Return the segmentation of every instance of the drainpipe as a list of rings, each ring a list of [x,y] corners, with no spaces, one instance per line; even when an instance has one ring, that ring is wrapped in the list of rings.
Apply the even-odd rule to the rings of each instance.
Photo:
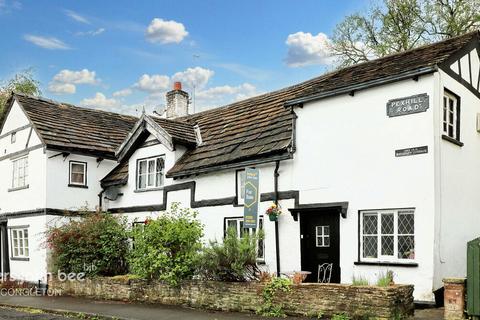
[[[275,233],[276,255],[276,263],[277,277],[281,276],[280,275],[280,255],[279,236],[279,232],[278,221],[279,220],[275,221]],[[274,174],[274,193],[275,191],[274,202],[277,206],[278,204],[278,200],[279,196],[278,185],[279,172],[280,161],[276,161],[276,164]]]
[[[102,187],[102,191],[98,194],[99,200],[99,211],[102,212],[103,210],[102,205],[103,207],[103,195],[105,191]]]

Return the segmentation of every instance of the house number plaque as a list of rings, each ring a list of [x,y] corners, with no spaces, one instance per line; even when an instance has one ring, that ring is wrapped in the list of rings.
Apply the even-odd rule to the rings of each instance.
[[[402,98],[390,100],[387,103],[387,113],[388,117],[392,117],[401,116],[422,112],[426,112],[429,107],[429,98],[428,94],[424,93],[425,94],[421,94]]]

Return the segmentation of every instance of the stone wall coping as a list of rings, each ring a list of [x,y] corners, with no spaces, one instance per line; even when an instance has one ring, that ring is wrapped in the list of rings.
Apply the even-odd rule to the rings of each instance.
[[[456,278],[453,277],[449,278],[444,278],[443,280],[444,284],[464,284],[466,282],[466,278]]]

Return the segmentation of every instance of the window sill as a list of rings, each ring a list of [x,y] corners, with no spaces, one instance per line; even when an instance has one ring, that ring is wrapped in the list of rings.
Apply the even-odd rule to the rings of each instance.
[[[29,185],[27,185],[25,186],[13,188],[8,189],[8,192],[13,192],[21,190],[28,189],[29,187]]]
[[[418,267],[418,263],[412,262],[411,263],[407,262],[390,262],[380,261],[376,262],[372,261],[357,261],[353,263],[355,264],[353,265],[361,265],[380,266],[399,267]]]
[[[68,184],[68,187],[77,188],[89,189],[88,188],[88,186],[84,185]]]
[[[463,147],[464,145],[465,144],[457,140],[446,135],[442,135],[442,139],[450,142],[458,146]]]
[[[134,193],[139,193],[155,191],[160,191],[164,189],[163,185],[162,187],[153,188],[145,189],[138,189],[134,190]]]
[[[29,261],[31,260],[27,257],[10,257],[10,260],[13,261]]]

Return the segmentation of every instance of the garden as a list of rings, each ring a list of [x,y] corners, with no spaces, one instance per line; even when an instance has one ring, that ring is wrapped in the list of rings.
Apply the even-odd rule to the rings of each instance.
[[[85,214],[80,218],[73,218],[64,224],[50,228],[46,235],[46,244],[50,250],[52,274],[82,273],[86,278],[82,281],[61,281],[55,276],[50,277],[50,287],[62,290],[65,294],[103,299],[134,301],[179,305],[216,310],[254,312],[262,316],[281,317],[288,315],[313,317],[320,319],[391,319],[406,316],[413,311],[412,286],[395,285],[388,278],[383,286],[372,286],[359,280],[352,285],[328,284],[306,284],[293,277],[277,277],[257,264],[257,242],[265,236],[262,232],[245,234],[240,238],[234,229],[227,229],[223,239],[203,242],[203,226],[197,218],[197,211],[174,204],[168,211],[156,218],[129,224],[125,217],[102,213]]]

